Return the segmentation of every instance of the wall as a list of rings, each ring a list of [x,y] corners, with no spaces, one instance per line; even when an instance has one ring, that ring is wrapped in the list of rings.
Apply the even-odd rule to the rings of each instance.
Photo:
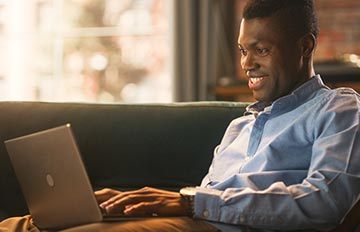
[[[360,0],[315,0],[318,13],[320,28],[319,45],[316,53],[315,60],[319,61],[336,59],[340,58],[347,53],[352,53],[360,55]]]

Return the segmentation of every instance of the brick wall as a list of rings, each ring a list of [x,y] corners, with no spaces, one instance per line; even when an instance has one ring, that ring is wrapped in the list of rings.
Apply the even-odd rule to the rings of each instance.
[[[319,19],[320,29],[319,44],[316,53],[315,60],[319,61],[340,58],[343,54],[350,53],[354,53],[360,55],[360,0],[315,0]]]

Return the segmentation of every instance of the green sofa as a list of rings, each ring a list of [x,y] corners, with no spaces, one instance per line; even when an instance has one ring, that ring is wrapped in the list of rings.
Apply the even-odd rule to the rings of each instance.
[[[211,162],[215,146],[219,144],[227,126],[232,119],[242,116],[245,110],[247,103],[219,102],[208,102],[140,105],[57,103],[31,102],[0,102],[0,187],[0,220],[13,216],[28,214],[28,210],[11,165],[3,141],[26,134],[70,123],[72,127],[88,173],[94,189],[109,187],[125,190],[149,186],[173,190],[177,190],[185,186],[194,186],[199,184],[202,178],[206,173]],[[345,223],[336,231],[353,231],[356,224],[360,224],[360,209],[359,204],[348,215]]]
[[[212,159],[214,147],[219,143],[226,128],[231,120],[243,114],[245,104],[239,103],[211,102],[166,104],[158,105],[153,104],[141,105],[91,104],[25,102],[0,102],[0,165],[0,220],[11,216],[28,214],[28,210],[12,168],[3,141],[12,138],[65,124],[70,122],[91,181],[95,189],[110,187],[122,189],[130,189],[148,186],[177,190],[182,187],[198,185],[207,171]]]

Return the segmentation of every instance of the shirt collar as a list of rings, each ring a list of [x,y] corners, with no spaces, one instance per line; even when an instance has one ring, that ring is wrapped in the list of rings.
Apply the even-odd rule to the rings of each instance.
[[[294,105],[295,103],[299,101],[304,100],[310,96],[313,93],[318,90],[322,88],[328,88],[323,82],[319,74],[318,74],[309,79],[309,80],[300,86],[296,89],[290,94],[277,99],[271,105],[267,107],[265,103],[266,102],[259,101],[252,104],[247,107],[245,112],[244,115],[254,114],[256,115],[263,111],[266,112],[270,112],[273,110],[279,110],[290,105]]]

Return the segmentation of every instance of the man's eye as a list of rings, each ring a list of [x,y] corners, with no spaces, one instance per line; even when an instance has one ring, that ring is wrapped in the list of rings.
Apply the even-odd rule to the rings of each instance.
[[[241,55],[246,56],[247,55],[247,51],[245,49],[241,48],[239,48],[239,51]]]
[[[269,53],[269,49],[265,48],[260,48],[256,49],[256,50],[258,54],[258,55],[263,56],[267,55]]]

